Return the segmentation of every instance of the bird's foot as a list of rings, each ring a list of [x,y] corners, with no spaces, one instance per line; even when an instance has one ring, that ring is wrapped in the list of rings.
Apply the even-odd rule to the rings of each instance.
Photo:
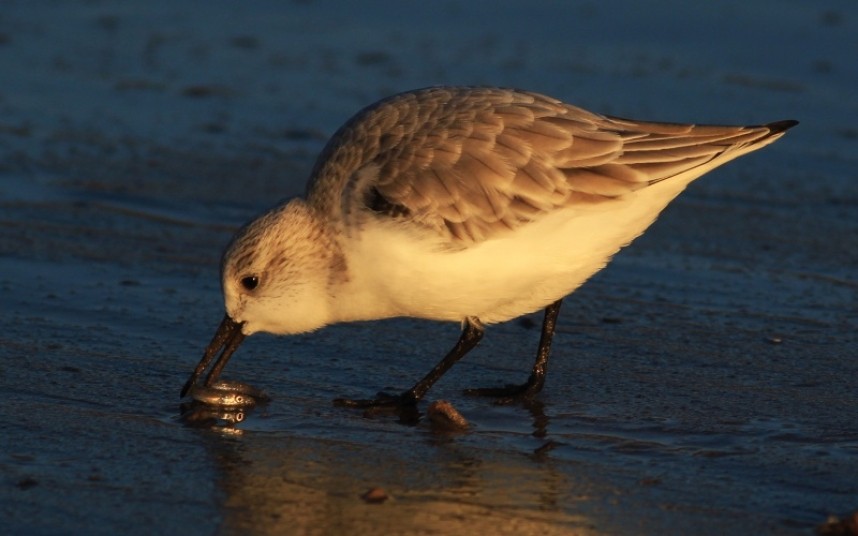
[[[495,398],[495,403],[499,405],[511,404],[521,401],[530,401],[542,390],[543,382],[539,381],[534,381],[532,378],[523,384],[508,384],[503,387],[473,388],[465,389],[464,394],[471,396],[482,396]]]
[[[386,415],[397,415],[401,423],[412,425],[418,423],[420,415],[417,409],[418,400],[410,389],[398,395],[391,395],[380,391],[374,399],[352,399],[338,398],[333,401],[335,406],[364,410],[364,416],[371,417],[381,414]]]
[[[380,391],[374,399],[354,399],[338,398],[334,400],[334,406],[364,409],[383,407],[391,407],[414,406],[417,404],[417,400],[411,391],[407,391],[397,395],[392,395]]]

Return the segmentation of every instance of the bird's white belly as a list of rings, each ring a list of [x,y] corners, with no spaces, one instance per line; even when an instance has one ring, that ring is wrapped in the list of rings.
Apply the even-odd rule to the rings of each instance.
[[[404,316],[441,320],[459,321],[468,316],[475,316],[485,323],[501,322],[539,309],[569,294],[605,265],[618,250],[639,235],[652,223],[664,206],[680,192],[684,184],[667,185],[659,184],[622,199],[607,201],[589,207],[558,210],[537,222],[525,225],[506,235],[458,251],[439,250],[430,236],[417,237],[406,229],[398,230],[394,223],[383,225],[369,225],[362,230],[360,238],[347,254],[349,267],[352,303],[338,308],[343,316],[338,321]]]

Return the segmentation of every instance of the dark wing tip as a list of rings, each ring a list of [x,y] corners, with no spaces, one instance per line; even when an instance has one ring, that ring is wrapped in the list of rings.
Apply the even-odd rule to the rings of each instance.
[[[770,123],[763,125],[765,127],[769,129],[771,135],[778,134],[784,132],[800,123],[796,120],[783,120]]]

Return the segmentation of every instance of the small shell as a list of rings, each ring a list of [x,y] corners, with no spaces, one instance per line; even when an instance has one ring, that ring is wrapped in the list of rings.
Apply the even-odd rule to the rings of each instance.
[[[438,400],[430,404],[427,409],[427,414],[433,426],[446,431],[461,431],[469,428],[469,423],[450,402],[443,400]]]
[[[209,387],[198,385],[193,386],[190,391],[190,394],[193,399],[208,405],[231,408],[242,407],[253,407],[259,402],[269,401],[269,397],[262,391],[247,384],[236,382],[222,380],[214,383]]]
[[[234,392],[252,397],[259,402],[265,402],[270,400],[270,398],[264,391],[244,382],[229,380],[219,380],[215,382],[209,388],[225,391]]]

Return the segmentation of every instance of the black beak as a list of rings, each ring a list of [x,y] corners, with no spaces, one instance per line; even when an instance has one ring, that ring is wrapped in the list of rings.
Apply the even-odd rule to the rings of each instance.
[[[227,313],[219,326],[213,338],[207,347],[202,358],[181,391],[180,397],[184,397],[208,367],[217,352],[223,350],[205,380],[205,385],[210,386],[219,376],[223,368],[245,337],[242,331],[242,323],[236,323]]]

